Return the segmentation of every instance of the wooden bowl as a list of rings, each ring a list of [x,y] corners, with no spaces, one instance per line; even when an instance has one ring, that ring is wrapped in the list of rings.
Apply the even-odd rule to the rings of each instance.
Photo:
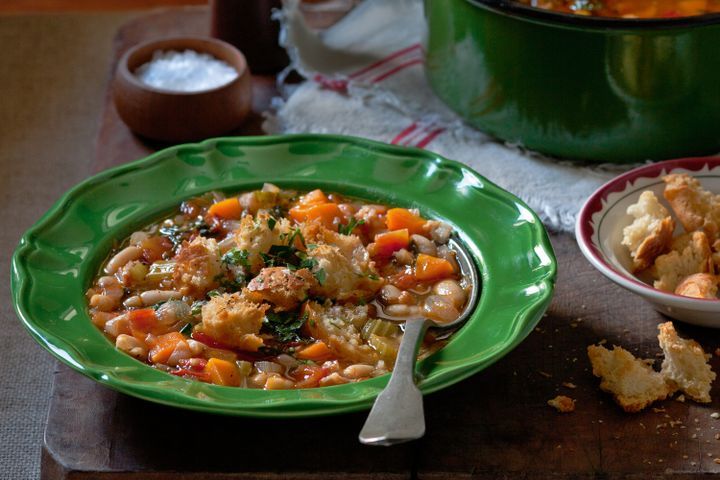
[[[251,75],[244,56],[240,51],[228,43],[215,39],[203,37],[183,37],[148,41],[135,46],[123,55],[116,70],[113,87],[113,95],[116,108],[121,118],[133,132],[152,139],[169,142],[193,141],[224,134],[238,127],[246,117],[251,107]],[[141,82],[134,73],[138,67],[151,60],[153,53],[159,50],[183,51],[187,49],[209,54],[232,65],[240,75],[232,81],[219,87],[193,92],[182,92],[153,87]]]

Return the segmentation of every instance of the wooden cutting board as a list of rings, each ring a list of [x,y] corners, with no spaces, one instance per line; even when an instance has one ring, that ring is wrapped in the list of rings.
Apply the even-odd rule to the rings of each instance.
[[[426,478],[430,479],[567,478],[639,478],[664,475],[682,480],[720,471],[720,421],[710,417],[719,402],[706,406],[669,400],[636,415],[624,414],[607,395],[598,390],[598,380],[592,376],[586,354],[587,345],[606,339],[608,343],[621,345],[646,359],[657,355],[657,323],[667,320],[640,300],[606,280],[583,259],[571,235],[553,235],[552,240],[560,266],[555,295],[549,311],[534,332],[518,348],[490,368],[454,386],[426,397],[427,434],[422,440],[390,448],[361,446],[356,439],[366,413],[319,418],[266,420],[217,416],[154,404],[112,391],[59,364],[56,373],[42,456],[42,479],[335,479]],[[179,9],[142,17],[121,28],[115,40],[115,61],[131,45],[148,38],[172,35],[208,33],[209,19],[206,9]],[[131,134],[118,117],[108,93],[91,173],[144,156],[165,145],[146,143]],[[275,91],[273,77],[255,77],[254,117],[236,134],[260,134],[261,115]],[[719,332],[677,325],[681,334],[698,339],[710,353],[720,344]],[[576,399],[576,412],[561,415],[545,403],[560,393]],[[720,359],[713,357],[714,370],[720,370]],[[720,398],[717,387],[712,397]]]

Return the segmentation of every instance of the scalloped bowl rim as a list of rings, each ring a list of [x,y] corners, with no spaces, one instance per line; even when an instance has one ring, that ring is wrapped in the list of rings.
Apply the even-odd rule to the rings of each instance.
[[[514,316],[513,329],[482,358],[461,365],[443,366],[443,372],[434,378],[441,378],[428,386],[420,381],[422,393],[429,393],[447,387],[480,371],[501,358],[519,344],[533,329],[550,303],[557,271],[557,264],[547,234],[538,217],[523,202],[478,174],[465,165],[425,150],[396,146],[348,136],[313,134],[286,135],[250,137],[219,137],[196,143],[177,145],[157,152],[147,157],[106,170],[83,181],[66,192],[23,236],[12,257],[11,288],[13,304],[16,313],[33,338],[58,359],[81,373],[115,390],[157,403],[206,412],[231,415],[265,417],[303,417],[350,412],[369,408],[375,395],[386,383],[388,375],[353,384],[294,391],[301,392],[316,390],[344,392],[348,385],[360,385],[369,387],[356,399],[318,399],[298,398],[281,407],[272,402],[246,407],[242,405],[230,407],[224,404],[215,404],[202,399],[188,398],[184,392],[162,391],[162,387],[128,382],[97,366],[85,365],[57,340],[32,318],[23,302],[25,291],[29,286],[26,255],[33,245],[31,241],[40,230],[58,218],[63,218],[65,207],[71,204],[88,189],[126,174],[130,174],[172,159],[182,149],[196,149],[207,151],[224,142],[257,147],[313,141],[345,144],[363,148],[370,152],[425,160],[464,172],[471,172],[475,180],[481,181],[481,191],[490,196],[513,204],[531,216],[532,232],[536,248],[541,247],[549,262],[533,281],[539,292]],[[236,392],[232,396],[242,396],[241,391],[259,392],[254,389],[241,389],[203,384],[212,391],[226,393],[230,390]],[[483,249],[463,236],[465,242],[470,244],[473,260],[478,263],[478,253]],[[493,280],[480,268],[483,288]],[[386,189],[374,190],[387,198],[392,196]],[[145,369],[155,370],[145,364],[132,360]],[[216,185],[203,190],[230,188]],[[480,308],[483,297],[482,290],[476,310]],[[274,391],[260,391],[272,398]],[[108,349],[118,352],[111,343],[107,342]],[[371,386],[374,393],[370,397],[367,391]],[[473,321],[476,311],[466,325]],[[86,310],[83,315],[89,319]]]

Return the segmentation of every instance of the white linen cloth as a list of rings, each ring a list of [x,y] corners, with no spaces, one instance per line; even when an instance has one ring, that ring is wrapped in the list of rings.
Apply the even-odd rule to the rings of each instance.
[[[332,27],[319,33],[308,28],[304,22],[296,0],[285,0],[283,10],[277,14],[282,23],[281,43],[287,48],[293,67],[308,80],[290,91],[285,99],[276,101],[277,112],[267,117],[264,127],[268,133],[329,133],[353,135],[395,144],[421,147],[466,164],[493,182],[518,196],[536,211],[547,227],[556,231],[572,231],[576,215],[583,202],[597,187],[629,167],[580,165],[551,159],[496,140],[471,127],[447,107],[431,90],[424,76],[422,43],[425,25],[421,0],[365,0]]]

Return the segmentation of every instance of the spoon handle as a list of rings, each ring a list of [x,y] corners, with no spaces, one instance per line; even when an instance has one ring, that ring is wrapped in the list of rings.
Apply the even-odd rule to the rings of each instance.
[[[359,435],[360,442],[369,445],[391,445],[416,439],[422,437],[425,431],[425,426],[422,394],[415,384],[415,366],[419,343],[431,321],[425,319],[417,318],[406,320],[404,333],[400,345],[395,365],[388,383],[384,390],[379,394]]]

